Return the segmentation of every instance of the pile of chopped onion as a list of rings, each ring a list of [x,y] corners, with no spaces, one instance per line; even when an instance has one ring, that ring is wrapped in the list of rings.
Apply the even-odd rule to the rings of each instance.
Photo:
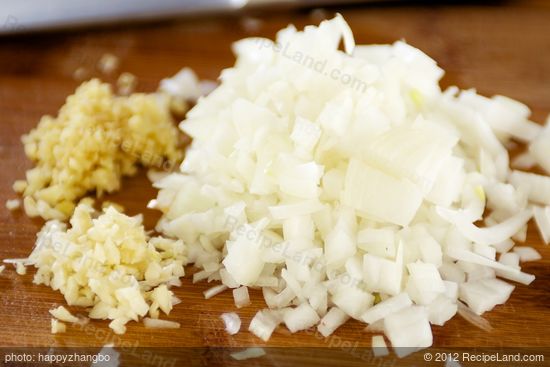
[[[148,314],[150,318],[144,318],[145,327],[158,328],[178,328],[179,323],[158,319],[161,311],[167,315],[178,301],[169,287],[180,284],[179,278],[184,275],[184,267],[187,263],[186,248],[181,240],[174,240],[158,237],[149,238],[142,225],[141,216],[131,217],[119,212],[113,207],[106,208],[99,216],[87,202],[81,202],[76,208],[70,220],[71,228],[67,229],[66,224],[53,220],[47,222],[37,236],[36,246],[28,259],[24,259],[24,265],[33,265],[38,269],[34,277],[34,283],[47,285],[63,294],[69,306],[90,307],[89,317],[95,319],[111,319],[109,326],[117,333],[124,333],[126,329],[125,324],[131,320],[137,321]],[[52,332],[64,332],[65,327],[60,321],[75,323],[80,321],[61,306],[49,312],[56,318],[52,320]]]
[[[164,213],[156,228],[164,234],[183,240],[189,247],[189,260],[201,269],[195,280],[222,281],[209,294],[233,288],[237,307],[249,302],[241,287],[261,289],[268,308],[257,312],[248,330],[266,341],[281,322],[293,333],[315,326],[327,337],[350,318],[369,324],[370,330],[384,333],[399,356],[433,344],[431,325],[443,325],[462,308],[477,316],[507,301],[516,283],[530,284],[535,276],[522,272],[520,262],[541,258],[534,249],[524,247],[513,249],[516,242],[525,242],[527,224],[534,214],[545,242],[550,239],[550,177],[510,169],[506,145],[512,140],[529,144],[528,159],[549,170],[550,127],[544,128],[529,120],[530,110],[522,103],[500,96],[489,98],[453,87],[442,92],[438,83],[443,74],[436,62],[417,49],[401,41],[388,45],[355,45],[348,25],[340,16],[299,32],[292,25],[278,33],[276,42],[252,37],[233,44],[237,59],[235,66],[222,72],[220,86],[197,103],[179,127],[194,139],[178,172],[153,183],[161,192],[150,204]],[[336,70],[350,78],[333,78],[334,73],[321,72],[315,65],[323,65],[324,71]],[[337,48],[343,39],[346,54]],[[384,347],[380,337],[372,345]]]

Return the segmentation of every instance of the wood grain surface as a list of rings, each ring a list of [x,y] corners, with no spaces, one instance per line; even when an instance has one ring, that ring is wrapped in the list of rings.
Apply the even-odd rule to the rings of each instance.
[[[4,201],[18,197],[11,189],[13,181],[22,177],[31,164],[25,157],[19,136],[33,128],[42,114],[54,114],[80,82],[72,76],[78,67],[86,69],[86,77],[97,77],[113,82],[121,71],[131,72],[139,78],[139,91],[153,91],[163,77],[172,75],[185,65],[193,68],[201,78],[215,79],[223,68],[231,66],[234,61],[230,48],[232,42],[244,37],[261,35],[273,38],[277,30],[292,22],[299,27],[320,21],[320,12],[296,11],[253,15],[261,21],[257,29],[247,29],[243,16],[191,19],[175,22],[96,30],[0,38],[0,258],[26,257],[32,249],[36,233],[44,222],[27,218],[21,211],[11,212],[4,207]],[[447,72],[442,85],[457,85],[462,88],[475,88],[484,95],[502,94],[523,101],[532,108],[534,121],[542,122],[550,111],[550,7],[509,4],[501,6],[448,6],[434,7],[364,6],[328,10],[327,15],[340,10],[353,29],[357,43],[386,43],[403,39],[434,57]],[[19,277],[9,265],[0,277],[0,346],[101,346],[111,341],[118,345],[177,347],[221,346],[339,347],[345,342],[351,345],[370,347],[371,335],[363,330],[365,325],[352,320],[336,331],[335,337],[326,339],[304,332],[291,335],[280,327],[267,344],[245,330],[256,310],[265,307],[260,292],[251,292],[252,304],[238,311],[243,321],[243,331],[234,336],[225,334],[219,314],[235,309],[230,291],[204,301],[202,291],[212,285],[203,283],[192,285],[188,275],[176,293],[183,301],[167,318],[183,324],[179,330],[146,330],[141,323],[129,322],[127,334],[120,336],[112,335],[106,322],[94,321],[85,328],[69,326],[66,334],[51,335],[48,309],[65,302],[61,295],[44,286],[32,285],[33,270]],[[550,333],[550,247],[542,245],[532,224],[527,241],[541,252],[544,260],[526,264],[524,270],[538,277],[529,287],[518,284],[509,302],[484,315],[495,328],[488,334],[456,316],[443,327],[433,327],[435,347],[527,346],[548,348]],[[145,208],[146,202],[157,194],[141,172],[137,177],[124,180],[123,191],[108,198],[124,205],[130,214],[144,212],[146,226],[152,228],[159,216],[157,212]],[[104,75],[95,66],[104,53],[111,53],[120,58],[120,68],[112,75]],[[19,26],[25,27],[24,19],[19,19]],[[83,311],[71,308],[76,314]]]

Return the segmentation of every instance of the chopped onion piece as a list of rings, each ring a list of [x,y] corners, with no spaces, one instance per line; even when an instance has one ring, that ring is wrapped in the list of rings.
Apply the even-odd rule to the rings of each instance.
[[[511,173],[508,181],[517,188],[524,188],[528,195],[529,200],[535,203],[545,205],[550,205],[550,177],[516,170]]]
[[[360,318],[365,322],[371,324],[383,319],[387,316],[394,313],[399,311],[412,305],[412,301],[407,293],[400,293],[381,302],[368,309]]]
[[[460,363],[455,359],[454,359],[451,357],[449,357],[445,362],[445,367],[462,367]]]
[[[340,14],[337,14],[335,18],[334,17],[335,22],[333,23],[341,34],[346,54],[352,55],[355,47],[355,43],[352,31],[348,24]]]
[[[271,336],[276,327],[280,324],[281,320],[279,315],[272,311],[267,309],[263,309],[265,310],[258,311],[254,317],[251,321],[250,325],[248,330],[261,339],[265,342],[267,342]]]
[[[458,283],[450,281],[444,281],[445,287],[445,291],[444,295],[448,298],[455,301],[457,300],[459,291],[459,287]]]
[[[240,361],[245,360],[262,357],[262,356],[266,355],[266,353],[264,349],[259,347],[250,347],[252,348],[247,348],[241,351],[232,353],[229,355],[234,359]]]
[[[104,345],[97,354],[96,360],[89,367],[120,367],[120,354],[114,347],[114,343],[109,343]],[[109,357],[108,361],[106,364],[107,356]]]
[[[364,281],[368,289],[374,292],[380,292],[395,296],[401,292],[403,271],[403,245],[401,242],[398,247],[395,261],[392,261],[368,254],[365,254],[363,259]]]
[[[233,289],[233,294],[235,305],[237,308],[241,308],[246,306],[250,304],[250,300],[247,286],[243,286],[238,288]]]
[[[407,267],[409,274],[406,289],[408,294],[415,303],[419,305],[428,305],[442,293],[445,292],[445,285],[435,265],[418,261],[417,262],[408,264]]]
[[[193,274],[193,278],[192,281],[194,284],[206,279],[216,271],[211,271],[203,270]]]
[[[364,330],[367,332],[373,333],[384,332],[384,320],[382,319],[368,325]]]
[[[447,251],[447,255],[453,259],[460,260],[471,263],[490,267],[498,270],[509,271],[513,273],[518,273],[519,270],[509,267],[495,261],[469,251],[462,249],[453,248],[449,248]]]
[[[431,324],[436,325],[442,326],[449,320],[457,313],[457,306],[456,302],[449,298],[443,295],[437,297],[434,301],[429,304],[428,309],[428,317]]]
[[[179,304],[182,303],[182,300],[179,298],[175,296],[172,296],[171,299],[171,304],[174,306]]]
[[[180,70],[177,74],[172,77],[161,80],[159,88],[162,91],[174,97],[190,100],[196,100],[203,94],[200,89],[198,78],[192,69],[186,67]]]
[[[475,243],[473,248],[474,252],[480,255],[489,259],[494,260],[496,259],[496,249],[493,247],[487,245],[483,245],[476,243]]]
[[[225,324],[225,329],[228,334],[233,335],[239,332],[241,325],[241,319],[236,313],[232,312],[230,313],[222,313],[221,317]]]
[[[289,287],[287,287],[277,294],[270,288],[265,287],[262,289],[263,293],[264,299],[269,308],[276,309],[285,307],[289,305],[294,298],[296,298],[296,293]]]
[[[484,318],[475,313],[474,311],[462,302],[458,301],[457,303],[458,309],[458,314],[473,325],[487,332],[493,331],[493,328],[489,322]]]
[[[491,310],[494,306],[505,303],[508,298],[515,287],[503,281],[496,279],[484,279],[476,281],[464,283],[460,285],[460,299],[466,302],[471,309],[477,314],[480,315],[487,311]]]
[[[370,216],[375,219],[382,221],[405,226],[409,224],[422,202],[422,195],[418,188],[412,183],[406,179],[398,179],[388,174],[355,159],[351,159],[346,175],[344,192],[342,194],[342,202],[346,205],[350,206],[356,209],[360,215]]]
[[[372,345],[373,355],[376,357],[380,357],[389,355],[389,352],[387,347],[383,336],[379,335],[376,335],[372,337]]]
[[[237,283],[244,285],[252,285],[259,277],[263,268],[264,264],[261,260],[263,250],[260,238],[256,235],[250,237],[250,233],[256,233],[258,229],[251,225],[244,225],[245,230],[241,232],[238,228],[234,231],[236,234],[233,240],[228,241],[228,252],[223,262],[225,268]],[[256,259],[256,261],[247,261],[251,258]]]
[[[512,167],[519,169],[526,170],[528,170],[534,167],[537,163],[535,157],[533,157],[530,153],[526,152],[516,156],[512,161]]]
[[[229,272],[224,268],[223,268],[219,270],[220,277],[223,284],[227,286],[229,288],[238,288],[239,284],[235,281]]]
[[[317,327],[317,329],[325,338],[332,334],[335,330],[346,322],[350,317],[343,311],[337,307],[332,307],[327,313],[320,321]]]
[[[515,253],[519,255],[520,259],[521,262],[536,261],[542,259],[542,257],[538,251],[531,247],[523,246],[515,246],[513,250]]]
[[[284,317],[283,319],[288,329],[293,333],[298,331],[307,329],[313,326],[319,322],[319,317],[313,308],[307,303],[303,303],[295,308],[291,309],[284,313]]]
[[[210,288],[203,292],[205,299],[207,299],[211,298],[220,293],[228,289],[228,287],[227,286],[222,284],[222,285],[215,286]]]
[[[279,279],[276,277],[272,276],[266,277],[260,276],[254,283],[255,286],[262,287],[275,287],[279,284]]]
[[[290,204],[274,206],[269,207],[269,210],[274,219],[283,219],[290,218],[295,216],[299,216],[311,214],[319,211],[323,209],[323,205],[318,201],[314,200],[310,200],[294,204]]]
[[[512,249],[515,244],[513,240],[509,239],[506,240],[496,244],[493,244],[492,247],[494,247],[496,249],[497,253],[506,253]]]
[[[438,207],[437,210],[438,214],[443,218],[456,226],[465,237],[476,243],[487,245],[495,244],[506,240],[521,229],[529,220],[533,214],[531,210],[526,209],[498,224],[491,227],[479,228],[465,218],[460,212],[440,207]]]
[[[336,291],[332,298],[333,303],[350,316],[356,319],[360,319],[361,315],[370,307],[371,307],[374,301],[374,296],[371,294],[353,286],[341,286]]]
[[[496,269],[496,275],[499,277],[520,283],[526,285],[531,284],[535,279],[535,275],[529,274],[519,271],[515,268],[510,268],[510,270],[500,269]]]
[[[402,358],[411,353],[420,349],[431,346],[433,338],[428,318],[427,311],[423,306],[410,306],[409,307],[388,316],[384,319],[384,325],[385,333],[398,357]]]
[[[382,257],[393,258],[395,255],[396,248],[395,243],[395,234],[394,230],[388,228],[382,229],[367,228],[357,233],[357,247],[371,254]]]
[[[448,262],[442,264],[438,269],[444,281],[451,281],[456,283],[460,283],[464,282],[466,278],[465,273],[456,263]]]
[[[143,319],[144,325],[147,328],[170,329],[177,329],[181,327],[180,323],[173,321],[157,319],[147,317]]]
[[[534,210],[534,216],[537,227],[541,237],[545,244],[550,243],[550,206],[542,207],[535,206],[533,210]]]
[[[535,163],[542,167],[547,174],[550,174],[550,124],[547,123],[542,133],[537,138],[533,140],[529,146],[529,151],[530,155]],[[528,169],[532,167],[528,167]]]
[[[507,266],[519,269],[520,258],[518,254],[514,252],[509,252],[501,255],[499,259],[499,262]]]

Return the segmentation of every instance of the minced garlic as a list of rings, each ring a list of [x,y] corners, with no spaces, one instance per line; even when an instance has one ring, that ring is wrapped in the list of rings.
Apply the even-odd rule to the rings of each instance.
[[[168,163],[171,168],[182,158],[182,152],[178,150],[178,132],[170,114],[170,97],[160,93],[148,94],[133,94],[127,97],[114,95],[109,85],[94,79],[82,84],[73,95],[69,96],[56,117],[44,116],[37,127],[22,138],[27,156],[36,163],[36,167],[27,171],[25,181],[15,181],[14,190],[21,192],[25,198],[23,203],[25,211],[29,216],[40,216],[46,219],[65,219],[71,215],[78,200],[87,193],[94,190],[99,197],[105,192],[111,192],[119,190],[122,176],[136,174],[138,163],[148,167],[163,168]]]
[[[107,200],[106,200],[101,203],[101,208],[104,209],[108,208],[109,206],[113,206],[116,210],[120,212],[124,212],[125,210],[124,206],[120,204]]]
[[[16,273],[20,275],[25,275],[26,273],[26,268],[22,262],[16,262],[15,265],[16,269]]]
[[[35,284],[45,284],[62,293],[68,304],[91,308],[89,316],[96,319],[108,319],[112,320],[109,326],[117,333],[124,333],[126,329],[125,324],[130,320],[138,320],[148,314],[153,318],[159,318],[159,310],[167,314],[172,310],[175,298],[167,285],[176,283],[179,278],[184,275],[184,266],[187,262],[185,246],[181,240],[177,241],[160,237],[149,238],[142,224],[140,216],[131,217],[119,212],[113,207],[106,208],[97,218],[93,208],[86,203],[80,203],[76,208],[70,222],[71,228],[67,230],[67,225],[56,220],[48,221],[38,234],[36,246],[27,261],[38,269],[34,278]],[[61,320],[70,322],[74,321],[71,314],[59,308],[49,311],[53,316]]]
[[[51,321],[51,333],[54,334],[62,333],[66,332],[66,326],[64,323],[52,318]]]
[[[9,199],[11,200],[7,200],[5,205],[7,209],[11,211],[19,209],[21,205],[21,201],[18,199]]]
[[[102,56],[98,62],[97,66],[100,71],[105,74],[110,74],[112,73],[118,68],[119,64],[119,58],[113,54],[107,53]]]
[[[128,95],[132,93],[135,89],[137,85],[138,81],[136,76],[128,72],[124,72],[119,76],[116,83],[117,85],[117,92],[121,95]]]
[[[61,306],[58,307],[54,309],[50,310],[49,309],[49,313],[58,320],[73,323],[78,323],[79,319],[75,316],[70,313],[65,307]]]
[[[18,193],[23,193],[24,191],[27,187],[27,182],[24,180],[17,180],[13,183],[12,188],[13,190]]]

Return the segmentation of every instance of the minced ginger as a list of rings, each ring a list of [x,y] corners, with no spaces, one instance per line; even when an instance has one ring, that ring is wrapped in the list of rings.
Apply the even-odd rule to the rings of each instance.
[[[138,164],[148,167],[170,169],[182,159],[182,152],[178,149],[179,141],[178,132],[170,113],[170,97],[161,93],[146,94],[138,93],[127,96],[116,96],[109,85],[94,79],[80,85],[74,94],[68,97],[65,104],[60,110],[57,117],[43,116],[37,127],[22,137],[26,154],[37,166],[26,172],[26,180],[15,181],[14,189],[24,195],[23,206],[28,216],[40,216],[46,219],[66,219],[72,214],[76,202],[87,193],[95,190],[97,196],[119,190],[121,183],[121,177],[136,174]]]
[[[180,279],[184,274],[184,267],[187,263],[186,245],[180,240],[173,240],[161,237],[150,238],[143,227],[141,216],[131,217],[119,212],[113,207],[106,208],[99,216],[87,202],[83,201],[76,208],[70,220],[71,228],[56,219],[48,221],[38,234],[35,248],[25,263],[38,269],[34,277],[34,283],[47,285],[63,294],[68,305],[90,308],[89,317],[93,319],[111,319],[109,326],[118,334],[124,333],[126,329],[125,324],[131,320],[137,321],[147,315],[155,319],[159,318],[161,311],[167,315],[175,304],[180,302],[169,288],[173,285],[179,285]],[[67,310],[59,309],[49,311],[56,319],[69,322],[76,322]]]

